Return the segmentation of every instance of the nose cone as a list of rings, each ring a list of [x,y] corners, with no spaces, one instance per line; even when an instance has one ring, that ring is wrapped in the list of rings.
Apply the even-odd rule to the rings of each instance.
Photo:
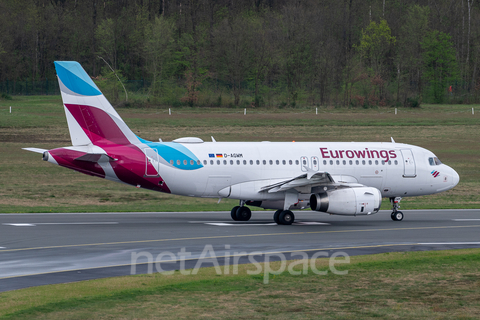
[[[454,170],[452,169],[453,172],[452,177],[452,182],[453,186],[451,187],[455,187],[458,184],[460,179],[458,173]]]

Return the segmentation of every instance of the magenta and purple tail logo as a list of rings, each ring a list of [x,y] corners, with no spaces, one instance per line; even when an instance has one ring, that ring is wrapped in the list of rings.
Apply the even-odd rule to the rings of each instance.
[[[433,175],[434,179],[435,178],[441,173],[435,170],[430,173]]]

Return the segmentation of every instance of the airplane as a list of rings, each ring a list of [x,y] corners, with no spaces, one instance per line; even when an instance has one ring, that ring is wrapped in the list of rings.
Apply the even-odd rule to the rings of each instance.
[[[238,199],[240,204],[231,209],[231,218],[235,221],[248,221],[252,216],[250,206],[276,210],[273,216],[275,223],[282,225],[290,225],[296,220],[293,211],[308,208],[315,211],[339,215],[370,215],[378,212],[383,198],[389,198],[392,206],[391,220],[402,221],[405,215],[398,209],[401,198],[434,194],[454,188],[459,183],[459,176],[454,169],[442,163],[435,154],[428,150],[414,145],[390,142],[218,142],[212,137],[211,143],[195,137],[182,137],[169,142],[144,140],[133,133],[78,62],[72,61],[56,61],[55,66],[71,139],[72,146],[53,149],[25,148],[25,150],[42,153],[45,161],[86,174],[155,191],[193,197]]]

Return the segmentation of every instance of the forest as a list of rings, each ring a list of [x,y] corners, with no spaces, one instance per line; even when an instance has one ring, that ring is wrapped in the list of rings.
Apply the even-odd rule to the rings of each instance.
[[[0,0],[0,92],[4,98],[16,94],[47,93],[56,81],[53,60],[77,60],[114,104],[129,106],[267,107],[290,108],[306,106],[337,106],[358,107],[393,106],[418,107],[423,103],[478,103],[480,88],[480,28],[479,1],[471,0]]]

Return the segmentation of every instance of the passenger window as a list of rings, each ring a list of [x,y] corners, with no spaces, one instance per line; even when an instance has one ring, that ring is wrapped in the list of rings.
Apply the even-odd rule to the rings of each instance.
[[[326,165],[327,165],[327,161],[325,160],[323,160],[323,164]]]
[[[235,161],[237,162],[237,165],[240,165],[240,160]]]
[[[375,165],[378,165],[379,164],[378,160],[375,160]]]
[[[338,160],[336,160],[336,164],[339,165],[340,163],[340,161]]]
[[[292,165],[293,163],[293,161],[291,160],[289,160],[289,165]]]
[[[269,164],[272,165],[273,165],[273,160],[269,160]]]
[[[250,165],[253,165],[254,164],[253,160],[250,160]]]
[[[286,161],[284,160],[282,160],[282,164],[285,165],[286,165]]]
[[[382,165],[385,165],[385,160],[383,160],[381,161]]]
[[[353,161],[351,160],[349,160],[349,164],[352,165],[353,165]]]
[[[266,165],[266,160],[263,160],[263,165]]]
[[[230,160],[230,164],[233,165],[234,163],[234,161],[232,160]]]
[[[207,165],[207,160],[204,160],[204,165]]]
[[[279,165],[280,164],[279,160],[276,160],[276,165]]]
[[[330,165],[333,165],[334,164],[333,160],[330,160]]]
[[[243,160],[243,164],[246,165],[247,163],[247,161],[245,160]]]
[[[306,165],[306,163],[307,165],[306,160],[304,160],[302,161],[303,165]]]
[[[180,160],[177,160],[177,165],[180,165]]]
[[[368,163],[370,165],[372,165],[372,160],[369,160]]]
[[[398,161],[396,159],[394,162],[395,165],[398,165]]]
[[[190,165],[194,165],[194,161],[192,160],[190,160]]]
[[[174,163],[174,161],[172,160],[170,160],[170,164],[173,165]]]
[[[224,165],[227,165],[227,160],[225,160],[223,161]]]
[[[295,163],[297,165],[299,165],[299,160],[296,160]]]
[[[359,160],[356,160],[356,165],[359,165]]]
[[[259,165],[260,165],[260,161],[258,160],[256,160],[256,164]]]
[[[214,161],[212,160],[210,160],[210,164],[213,165],[214,163]]]
[[[314,159],[313,161],[313,165],[317,165],[317,160]]]
[[[200,165],[201,161],[200,163],[200,160],[197,160],[197,165]],[[206,161],[205,159],[205,163],[206,165]]]
[[[362,160],[362,164],[365,165],[366,163],[366,161],[364,160]]]
[[[221,161],[220,163],[220,160],[217,160],[217,165],[220,165]]]
[[[346,160],[343,160],[343,165],[346,165]]]
[[[391,160],[389,160],[388,163],[388,165],[391,165]]]

